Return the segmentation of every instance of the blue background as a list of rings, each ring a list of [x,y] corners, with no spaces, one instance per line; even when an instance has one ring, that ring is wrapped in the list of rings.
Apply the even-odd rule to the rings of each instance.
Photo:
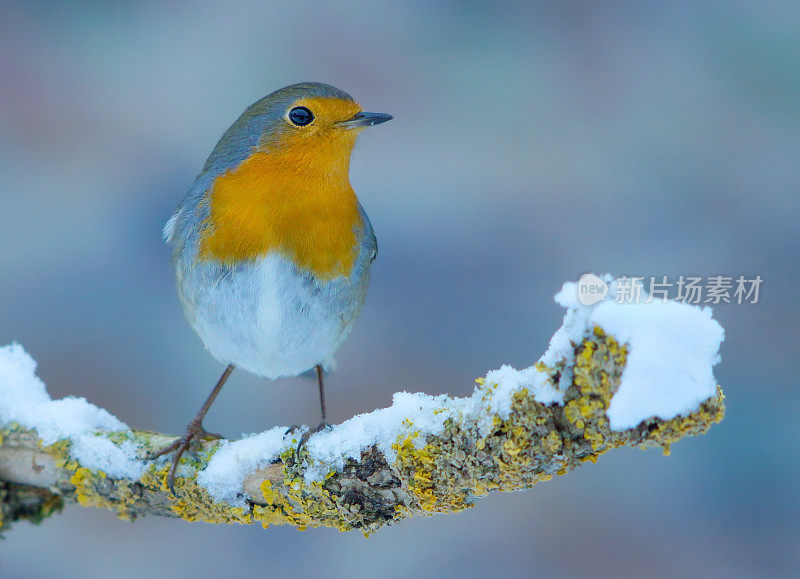
[[[180,433],[221,371],[183,320],[160,230],[223,131],[247,105],[282,85],[305,80],[326,81],[353,94],[367,109],[392,113],[396,120],[364,133],[352,160],[352,181],[375,226],[381,248],[363,317],[338,356],[339,370],[329,378],[329,416],[335,421],[389,404],[395,390],[467,395],[475,378],[505,362],[525,367],[541,356],[563,313],[551,300],[563,282],[590,270],[621,275],[762,275],[761,303],[714,308],[727,333],[716,374],[727,395],[728,417],[706,436],[674,444],[672,456],[626,449],[528,492],[492,495],[464,514],[409,520],[365,540],[359,533],[193,524],[155,518],[123,523],[107,512],[75,507],[37,527],[20,523],[0,545],[0,572],[4,577],[277,576],[527,576],[702,575],[724,577],[800,573],[799,398],[797,394],[800,104],[800,10],[794,2],[553,3],[421,2],[264,3],[260,2],[10,2],[0,5],[0,345],[18,339],[37,360],[52,396],[83,395],[135,427]],[[278,424],[316,423],[315,382],[304,377],[271,383],[240,373],[234,375],[207,419],[208,428],[234,437]]]

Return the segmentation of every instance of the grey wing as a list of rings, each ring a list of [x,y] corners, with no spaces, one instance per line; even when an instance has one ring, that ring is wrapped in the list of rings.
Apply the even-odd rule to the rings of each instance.
[[[361,215],[364,226],[364,234],[366,238],[366,243],[369,253],[368,252],[370,264],[376,259],[378,252],[378,246],[377,239],[368,216],[361,205],[359,203],[359,211]]]

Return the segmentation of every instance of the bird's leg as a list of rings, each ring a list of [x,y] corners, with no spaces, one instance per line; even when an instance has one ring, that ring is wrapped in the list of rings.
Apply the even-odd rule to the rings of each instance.
[[[311,435],[329,427],[330,429],[330,425],[327,421],[326,412],[326,406],[324,390],[323,370],[321,365],[317,365],[316,370],[318,383],[320,402],[321,415],[322,419],[319,424],[302,435],[297,448],[298,454]]]
[[[182,456],[191,445],[201,439],[212,439],[221,438],[221,436],[207,432],[203,427],[202,422],[209,409],[233,370],[235,365],[229,364],[226,368],[200,410],[187,428],[185,434],[168,446],[152,454],[149,458],[153,459],[175,451],[175,455],[168,476],[167,483],[171,492],[174,496],[174,481],[177,468]]]
[[[321,424],[327,424],[326,413],[326,406],[324,390],[323,373],[322,366],[318,364],[316,367],[317,376],[319,393],[321,414]]]

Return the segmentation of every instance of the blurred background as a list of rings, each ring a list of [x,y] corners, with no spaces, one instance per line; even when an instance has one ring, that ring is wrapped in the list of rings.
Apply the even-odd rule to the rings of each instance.
[[[107,512],[71,506],[39,527],[19,523],[0,545],[0,576],[12,577],[378,576],[619,576],[789,576],[800,572],[800,473],[797,375],[800,202],[800,5],[791,2],[615,3],[562,2],[545,7],[529,2],[259,2],[5,2],[0,5],[0,345],[17,339],[37,361],[52,396],[81,395],[135,427],[179,434],[222,371],[183,320],[161,229],[221,134],[249,104],[278,87],[302,80],[326,81],[353,94],[367,109],[392,113],[396,119],[364,134],[353,157],[351,180],[374,224],[381,245],[362,319],[338,355],[339,368],[328,380],[329,415],[335,422],[389,404],[395,390],[468,395],[474,378],[504,363],[527,367],[543,353],[564,312],[551,299],[562,283],[590,270],[624,275],[762,275],[760,303],[714,308],[727,333],[716,375],[727,396],[727,418],[707,435],[674,444],[671,457],[627,448],[529,492],[492,495],[464,514],[409,520],[364,539],[359,533],[195,524],[153,518],[123,523]],[[208,428],[234,437],[280,424],[317,423],[315,381],[301,377],[272,383],[237,372],[208,416]]]

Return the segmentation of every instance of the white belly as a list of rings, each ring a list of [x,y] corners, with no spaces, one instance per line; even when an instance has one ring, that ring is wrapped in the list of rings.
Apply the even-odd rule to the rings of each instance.
[[[357,267],[350,278],[340,278],[321,284],[310,275],[302,273],[282,256],[274,254],[251,264],[230,268],[211,263],[203,264],[178,272],[178,292],[190,323],[213,356],[227,364],[233,364],[254,374],[272,379],[297,375],[329,360],[350,332],[357,317],[366,292],[368,267]]]

